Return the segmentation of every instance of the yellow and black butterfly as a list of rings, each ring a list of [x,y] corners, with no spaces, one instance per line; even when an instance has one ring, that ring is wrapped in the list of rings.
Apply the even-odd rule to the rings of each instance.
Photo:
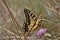
[[[30,10],[26,9],[24,9],[24,13],[26,18],[26,20],[23,24],[24,28],[23,26],[24,32],[25,34],[31,30],[35,30],[38,26],[39,28],[39,26],[41,22],[40,18],[36,15],[33,14]]]
[[[39,15],[34,15],[30,10],[26,9],[24,9],[24,13],[26,18],[26,20],[23,24],[23,28],[25,36],[26,35],[30,33],[30,32],[35,30],[36,29],[41,26],[42,21],[46,21],[50,23],[54,24],[54,23],[48,20],[41,18],[41,16]]]

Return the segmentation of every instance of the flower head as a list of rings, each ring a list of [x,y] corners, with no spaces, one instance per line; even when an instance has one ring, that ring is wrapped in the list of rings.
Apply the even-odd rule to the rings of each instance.
[[[40,39],[42,36],[47,30],[46,28],[40,28],[37,33],[37,35]]]

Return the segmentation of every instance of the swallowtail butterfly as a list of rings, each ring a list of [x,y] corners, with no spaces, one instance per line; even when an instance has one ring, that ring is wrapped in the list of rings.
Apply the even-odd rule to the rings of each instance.
[[[34,15],[30,10],[26,9],[24,9],[24,13],[26,18],[26,20],[23,24],[23,28],[25,35],[29,30],[35,30],[38,26],[39,28],[40,22],[41,20],[36,16],[38,15]],[[31,28],[32,28],[33,29],[31,29]]]

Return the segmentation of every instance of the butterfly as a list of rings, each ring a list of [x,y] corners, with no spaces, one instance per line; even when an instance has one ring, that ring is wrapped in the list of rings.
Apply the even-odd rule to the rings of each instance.
[[[26,34],[29,30],[33,30],[32,31],[36,29],[40,26],[41,22],[40,18],[36,15],[33,14],[30,10],[26,9],[24,9],[24,12],[26,20],[24,21],[23,26],[24,34]]]

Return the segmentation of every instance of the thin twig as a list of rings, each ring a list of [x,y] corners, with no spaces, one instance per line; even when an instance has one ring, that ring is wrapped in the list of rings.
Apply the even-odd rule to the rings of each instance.
[[[49,20],[42,18],[42,22],[43,21],[44,21],[54,24],[54,23]],[[43,10],[40,6],[38,1],[38,6],[41,12],[38,13],[43,13]],[[48,5],[46,1],[44,0],[47,5]],[[41,16],[42,16],[41,14],[40,18]],[[50,5],[49,4],[49,6],[50,6]],[[53,10],[53,9],[52,8],[52,10]],[[41,20],[41,19],[40,19],[40,20]]]
[[[8,10],[13,21],[17,28],[18,27],[19,29],[19,26],[15,18],[7,5],[5,1],[6,0],[3,0],[4,3],[7,9]],[[26,38],[24,34],[21,29],[20,27],[20,29],[21,31],[25,38]],[[21,37],[20,33],[19,36],[20,34],[20,40],[22,40]],[[18,31],[18,33],[19,33],[19,32]]]
[[[38,0],[38,4],[39,10],[39,15],[41,15],[41,17],[42,17],[41,13],[42,15],[44,13],[42,7],[41,5],[40,7],[39,1],[40,0]]]
[[[8,33],[9,33],[18,37],[19,36],[9,30],[5,28],[1,25],[0,24],[0,28]]]
[[[1,9],[1,6],[0,9],[1,13],[0,14],[2,18],[3,16],[3,20],[6,25],[7,25],[7,22],[5,18]],[[8,33],[7,33],[6,31],[7,35],[9,35]],[[3,24],[2,23],[2,25],[3,25]],[[9,37],[10,37],[11,36],[9,36]]]
[[[33,6],[31,2],[31,0],[29,0],[30,8],[35,15],[36,13],[34,10]]]
[[[0,34],[0,37],[1,35],[3,39],[7,40],[7,39],[4,35]],[[0,23],[0,27],[1,31],[5,31],[2,26]],[[7,31],[6,33],[8,34]]]

